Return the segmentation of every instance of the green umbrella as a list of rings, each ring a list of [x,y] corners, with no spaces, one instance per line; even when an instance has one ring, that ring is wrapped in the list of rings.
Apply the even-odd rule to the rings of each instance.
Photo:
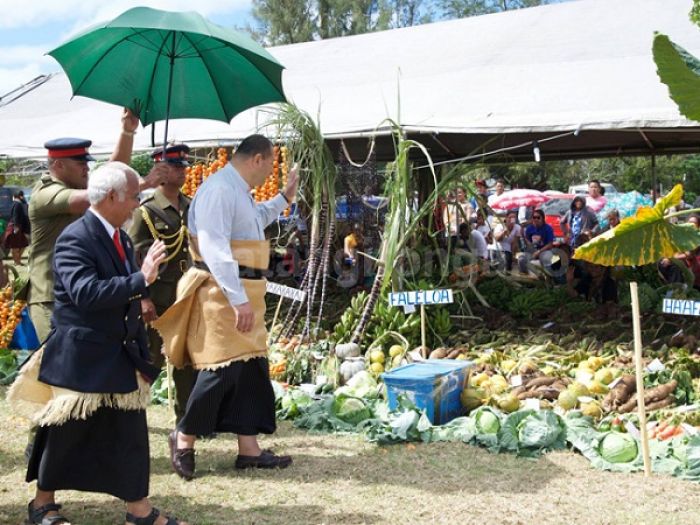
[[[110,22],[95,25],[48,53],[60,63],[68,76],[74,94],[128,107],[139,117],[143,126],[165,119],[165,144],[167,140],[167,124],[169,119],[186,118],[203,118],[228,122],[241,111],[264,103],[285,101],[281,79],[283,67],[265,49],[244,34],[212,24],[196,12],[169,12],[143,7],[128,10]]]

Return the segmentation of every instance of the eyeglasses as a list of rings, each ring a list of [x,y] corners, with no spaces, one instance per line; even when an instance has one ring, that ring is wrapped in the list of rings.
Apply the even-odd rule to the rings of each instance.
[[[533,215],[532,218],[534,220],[542,220],[543,218],[544,217],[540,216]]]

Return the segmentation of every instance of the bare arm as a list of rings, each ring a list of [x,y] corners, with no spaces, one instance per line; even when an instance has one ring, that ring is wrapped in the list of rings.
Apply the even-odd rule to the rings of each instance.
[[[122,131],[114,151],[110,159],[112,161],[119,161],[129,165],[131,159],[131,155],[133,150],[134,136],[139,123],[138,117],[133,114],[130,109],[124,108],[121,119],[122,123]]]

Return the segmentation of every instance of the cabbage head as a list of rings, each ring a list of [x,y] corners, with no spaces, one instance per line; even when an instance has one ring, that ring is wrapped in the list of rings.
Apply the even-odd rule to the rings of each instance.
[[[358,398],[345,396],[342,395],[335,398],[333,405],[333,414],[339,419],[349,424],[356,425],[363,421],[372,417],[371,411],[362,400]]]
[[[599,445],[598,450],[603,459],[611,463],[626,463],[634,461],[637,457],[638,453],[638,448],[636,440],[628,434],[617,432],[609,432],[602,440]]]
[[[475,415],[476,429],[478,434],[497,434],[500,428],[500,420],[498,416],[490,410],[484,409],[479,409]]]
[[[285,414],[285,418],[295,418],[299,413],[299,408],[302,407],[307,406],[313,403],[313,398],[305,392],[299,389],[290,389],[281,400],[281,407]]]

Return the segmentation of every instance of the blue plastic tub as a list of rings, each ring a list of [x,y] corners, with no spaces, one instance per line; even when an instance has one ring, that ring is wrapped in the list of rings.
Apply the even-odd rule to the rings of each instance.
[[[409,399],[420,409],[425,410],[427,416],[433,424],[443,424],[465,413],[460,400],[460,395],[467,382],[468,369],[472,366],[472,362],[464,360],[441,359],[412,363],[392,370],[381,375],[387,387],[388,402],[390,410],[395,410],[398,406],[398,396],[403,394]]]

